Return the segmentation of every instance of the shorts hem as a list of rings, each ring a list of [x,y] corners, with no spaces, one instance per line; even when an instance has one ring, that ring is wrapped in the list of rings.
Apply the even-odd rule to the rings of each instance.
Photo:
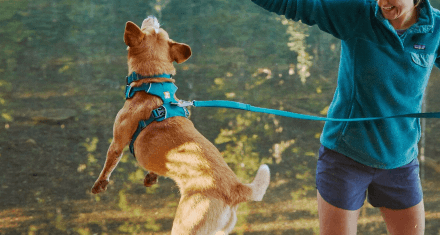
[[[417,202],[414,204],[410,204],[410,206],[389,206],[377,204],[376,205],[372,205],[376,203],[372,203],[368,201],[368,203],[372,206],[376,208],[385,208],[393,210],[401,210],[408,209],[417,205],[423,201],[423,198],[421,199]]]
[[[326,195],[321,194],[321,192],[318,188],[318,186],[316,187],[318,192],[321,196],[322,199],[329,204],[339,209],[341,209],[349,211],[356,211],[363,207],[364,206],[364,202],[356,209],[351,209],[353,208],[346,207],[342,205],[336,205],[338,204],[330,201],[329,201]],[[325,191],[324,189],[323,193]]]

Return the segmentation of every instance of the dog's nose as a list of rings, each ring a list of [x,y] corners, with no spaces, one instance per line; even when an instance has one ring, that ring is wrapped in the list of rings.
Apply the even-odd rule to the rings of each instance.
[[[146,29],[146,28],[150,27],[154,28],[156,33],[160,32],[159,31],[160,25],[158,19],[154,16],[150,16],[144,20],[141,27],[142,29]]]

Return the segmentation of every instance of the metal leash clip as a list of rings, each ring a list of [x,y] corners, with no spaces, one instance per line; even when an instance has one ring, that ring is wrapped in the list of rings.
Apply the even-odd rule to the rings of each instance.
[[[176,103],[171,103],[172,105],[176,105],[180,107],[183,107],[194,106],[194,102],[192,101],[188,101],[180,100]]]

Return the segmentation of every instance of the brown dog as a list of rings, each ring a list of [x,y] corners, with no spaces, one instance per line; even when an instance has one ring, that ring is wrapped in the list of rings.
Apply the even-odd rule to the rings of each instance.
[[[181,197],[173,224],[172,235],[198,234],[202,235],[227,234],[234,228],[236,221],[236,210],[239,203],[249,201],[261,201],[269,183],[269,168],[265,165],[260,166],[255,179],[251,184],[242,184],[225,162],[216,147],[195,129],[191,121],[185,117],[178,116],[159,121],[154,121],[141,131],[134,143],[134,153],[139,164],[147,170],[174,180],[180,189]],[[181,63],[187,60],[191,55],[191,50],[188,45],[174,42],[169,37],[166,31],[160,28],[157,20],[154,16],[144,20],[141,28],[131,22],[127,22],[123,39],[128,46],[128,65],[129,75],[133,72],[145,76],[164,74],[175,74],[174,62]],[[108,150],[104,167],[92,189],[92,193],[98,193],[106,190],[110,175],[117,165],[121,157],[123,149],[130,141],[137,128],[139,121],[149,118],[153,110],[163,105],[162,99],[157,96],[138,91],[132,98],[127,99],[122,109],[118,112],[114,125],[114,136]],[[175,82],[171,78],[146,78],[131,83],[130,87],[138,87],[145,83],[152,83]],[[155,173],[146,176],[145,182],[146,186],[155,180]]]

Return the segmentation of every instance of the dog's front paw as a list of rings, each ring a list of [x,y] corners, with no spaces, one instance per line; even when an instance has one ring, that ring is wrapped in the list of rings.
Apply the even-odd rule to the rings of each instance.
[[[108,180],[97,180],[94,185],[92,189],[92,193],[95,194],[105,191],[109,182]]]
[[[146,187],[150,187],[155,184],[157,183],[158,175],[152,172],[149,172],[145,177],[144,182],[144,186]]]

